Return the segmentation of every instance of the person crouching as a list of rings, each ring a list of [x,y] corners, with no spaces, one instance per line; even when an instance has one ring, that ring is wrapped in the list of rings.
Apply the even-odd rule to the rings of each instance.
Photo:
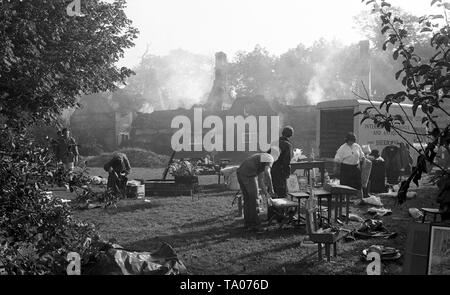
[[[108,162],[104,166],[104,170],[109,173],[107,185],[107,189],[112,191],[111,192],[116,195],[118,194],[125,198],[126,196],[126,186],[128,181],[127,176],[131,172],[131,167],[128,159],[125,153],[114,153],[113,158]]]

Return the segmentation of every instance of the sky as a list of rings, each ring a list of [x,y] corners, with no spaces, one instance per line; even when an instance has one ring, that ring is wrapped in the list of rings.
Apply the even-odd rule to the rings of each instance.
[[[270,53],[279,55],[291,48],[295,48],[299,43],[309,46],[316,40],[321,38],[338,40],[345,44],[356,43],[364,38],[354,27],[353,17],[370,8],[359,0],[196,0],[128,0],[126,11],[127,16],[133,21],[133,25],[140,30],[140,35],[135,41],[135,47],[126,51],[125,58],[120,61],[120,65],[131,67],[137,64],[148,45],[151,54],[164,55],[174,49],[181,48],[195,53],[213,56],[215,52],[222,51],[231,59],[238,50],[251,51],[257,43],[266,48]],[[388,2],[418,16],[432,13],[430,5],[431,0],[390,0]]]

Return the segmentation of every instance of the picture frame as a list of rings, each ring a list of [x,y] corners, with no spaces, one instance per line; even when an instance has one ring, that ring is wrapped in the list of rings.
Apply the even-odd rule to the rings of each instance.
[[[427,275],[450,275],[450,224],[432,224],[430,230],[430,242],[428,260]]]

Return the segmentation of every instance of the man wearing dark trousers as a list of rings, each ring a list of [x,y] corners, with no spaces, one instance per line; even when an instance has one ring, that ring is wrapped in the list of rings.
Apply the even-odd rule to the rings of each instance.
[[[273,156],[267,153],[259,153],[251,156],[242,162],[240,166],[237,170],[237,176],[241,191],[242,191],[244,203],[244,218],[245,226],[251,229],[257,228],[260,223],[257,210],[257,201],[260,187],[263,191],[263,192],[270,195],[274,194],[272,185],[272,181],[270,173],[270,168],[273,164],[274,160]],[[269,190],[266,192],[266,187]]]
[[[280,151],[279,157],[274,163],[271,170],[271,174],[274,192],[280,198],[286,198],[288,193],[287,188],[287,180],[291,173],[291,167],[290,165],[292,157],[293,149],[291,142],[288,140],[293,136],[294,130],[291,126],[286,126],[282,131],[282,135],[279,139],[279,144],[278,144]]]

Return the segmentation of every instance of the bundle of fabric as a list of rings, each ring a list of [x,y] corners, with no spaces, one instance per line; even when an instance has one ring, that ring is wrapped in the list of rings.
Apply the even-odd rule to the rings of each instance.
[[[415,219],[421,219],[423,218],[423,214],[419,209],[415,208],[409,208],[408,211],[410,215],[411,216]]]
[[[91,177],[91,180],[92,184],[97,185],[102,185],[100,184],[106,185],[107,183],[107,179],[102,177],[103,176],[95,176]]]
[[[384,216],[393,214],[391,209],[382,208],[378,208],[372,207],[370,208],[369,208],[367,212],[370,214],[373,214],[379,217],[383,217]]]
[[[358,238],[392,238],[394,237],[398,234],[394,232],[389,232],[383,225],[383,224],[382,220],[369,219],[365,221],[364,222],[359,229],[354,232],[354,236]]]
[[[106,244],[95,264],[90,269],[88,274],[91,275],[185,275],[189,274],[182,261],[179,260],[175,251],[169,244],[163,243],[157,251],[152,253],[148,252],[139,252],[125,249],[119,245],[115,244]]]
[[[363,198],[363,203],[375,206],[379,206],[379,207],[383,206],[383,204],[380,198],[375,196],[376,195],[369,195],[369,197],[365,198]]]

